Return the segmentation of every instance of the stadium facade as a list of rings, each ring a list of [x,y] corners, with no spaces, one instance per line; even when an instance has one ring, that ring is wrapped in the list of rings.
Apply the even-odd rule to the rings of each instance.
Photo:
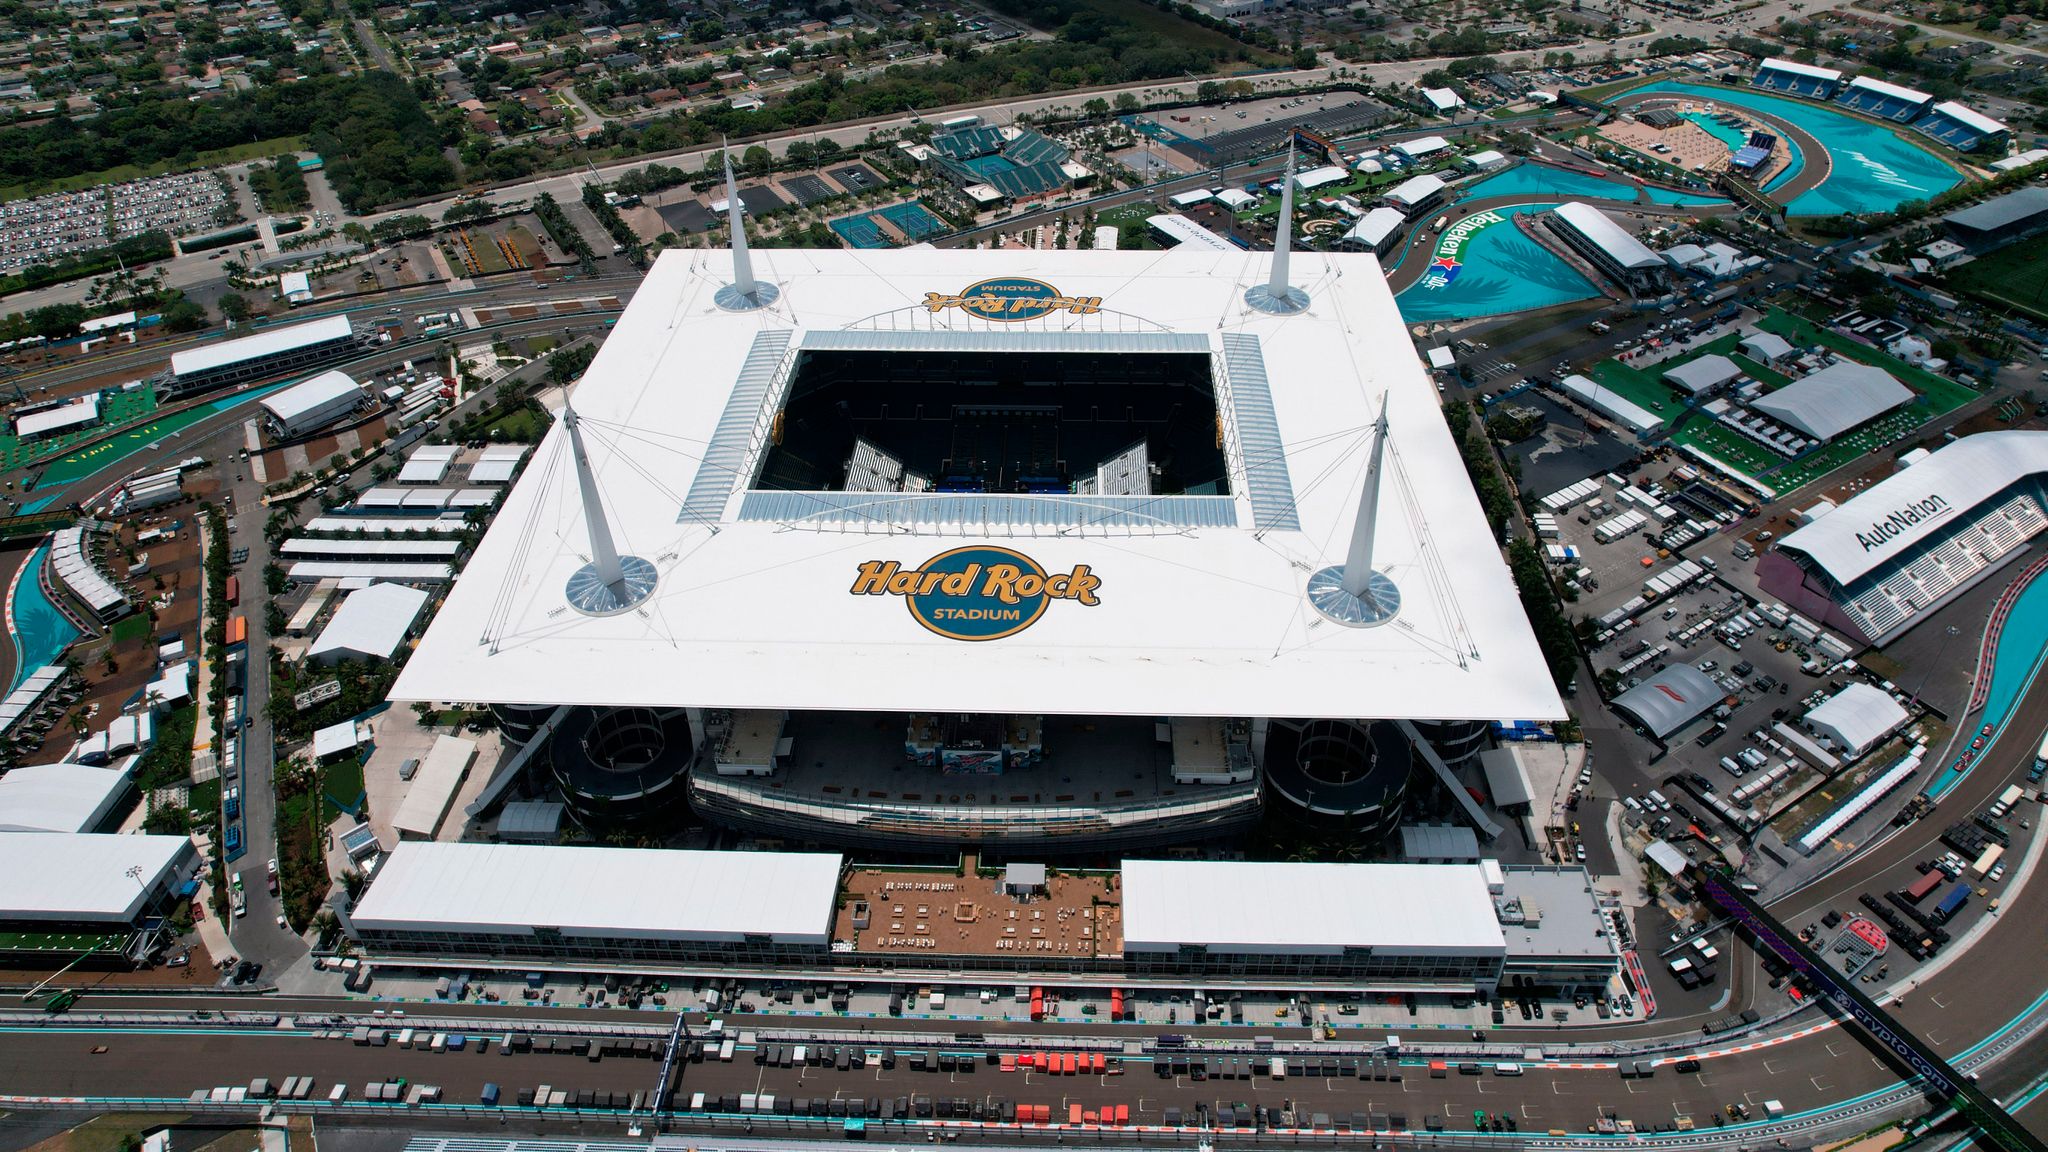
[[[1556,719],[1562,709],[1507,572],[1373,256],[1227,252],[740,251],[664,253],[529,464],[394,688],[394,699],[492,703],[515,747],[494,786],[558,789],[586,822],[667,821],[683,802],[700,816],[749,832],[840,848],[1097,853],[1212,838],[1258,819],[1280,754],[1283,805],[1387,829],[1429,777],[1484,830],[1491,826],[1453,775],[1490,719]]]
[[[1973,435],[1951,443],[1873,485],[1785,537],[1757,561],[1761,588],[1792,608],[1870,644],[1885,645],[2019,556],[2048,522],[2042,484],[2048,469],[2048,432],[1996,431]]]

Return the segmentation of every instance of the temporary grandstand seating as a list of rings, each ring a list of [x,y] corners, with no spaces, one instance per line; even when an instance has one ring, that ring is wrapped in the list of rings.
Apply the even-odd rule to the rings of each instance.
[[[1954,101],[1936,105],[1913,125],[1915,129],[1959,151],[1971,151],[1990,141],[2003,141],[2007,135],[2006,126]]]
[[[1836,100],[1844,106],[1873,116],[1902,123],[1910,122],[1922,114],[1934,100],[1927,94],[1858,76],[1848,83]]]
[[[1758,88],[1811,99],[1828,99],[1840,84],[1840,73],[1830,69],[1810,69],[1784,66],[1786,61],[1765,61],[1753,78],[1753,85]]]
[[[1917,616],[1934,608],[2009,557],[2048,524],[2048,514],[2032,492],[2018,492],[1984,511],[1979,517],[1893,564],[1872,573],[1845,606],[1873,642],[1881,642]]]

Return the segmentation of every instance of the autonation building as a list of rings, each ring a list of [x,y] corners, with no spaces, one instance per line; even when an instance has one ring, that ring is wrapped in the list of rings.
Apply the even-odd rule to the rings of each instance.
[[[1797,610],[1873,645],[1886,644],[2017,557],[2048,522],[2043,504],[2042,477],[2048,470],[2048,432],[1994,431],[1970,436],[1918,457],[1898,471],[1790,533],[1757,562],[1761,587]]]
[[[1498,832],[1452,774],[1494,718],[1559,718],[1562,709],[1498,549],[1373,256],[1227,252],[821,251],[664,253],[526,469],[398,681],[394,699],[491,702],[516,748],[507,770],[561,794],[586,824],[660,824],[681,807],[740,830],[838,848],[1090,852],[1204,839],[1249,825],[1268,802],[1352,829],[1391,829],[1416,789],[1432,787],[1489,835]]]

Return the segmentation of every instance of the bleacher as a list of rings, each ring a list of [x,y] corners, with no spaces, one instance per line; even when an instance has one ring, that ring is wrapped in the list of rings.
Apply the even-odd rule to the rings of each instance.
[[[2007,126],[1956,102],[1944,102],[1933,107],[1928,114],[1913,124],[1915,129],[1959,151],[1969,152],[1992,142],[2003,143],[2008,134]]]
[[[1882,643],[1919,616],[1937,607],[2009,558],[2048,524],[2048,511],[2031,491],[2020,491],[1989,508],[1973,520],[1934,539],[1861,580],[1843,605],[1874,645]]]
[[[1933,97],[1929,94],[1859,76],[1850,81],[1835,100],[1844,107],[1883,119],[1906,124],[1918,117],[1932,104]]]
[[[1751,81],[1754,87],[1766,90],[1809,99],[1823,100],[1831,97],[1840,82],[1841,74],[1837,70],[1814,67],[1783,60],[1765,60]]]

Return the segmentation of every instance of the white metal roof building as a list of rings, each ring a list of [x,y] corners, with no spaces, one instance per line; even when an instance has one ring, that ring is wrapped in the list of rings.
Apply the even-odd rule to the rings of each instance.
[[[1739,347],[1744,355],[1760,363],[1769,365],[1791,355],[1795,350],[1794,346],[1782,336],[1758,330],[1752,330],[1743,335]]]
[[[462,549],[462,541],[441,539],[338,539],[295,537],[284,542],[276,549],[280,558],[287,561],[310,560],[383,560],[416,561],[453,559]]]
[[[260,402],[266,426],[275,438],[282,440],[294,439],[319,429],[351,413],[368,398],[360,383],[340,370],[330,370],[265,397]]]
[[[1614,699],[1613,706],[1636,718],[1656,738],[1661,741],[1705,714],[1722,701],[1727,693],[1691,664],[1678,663],[1666,667]]]
[[[292,271],[281,274],[279,280],[279,293],[289,305],[296,305],[310,302],[313,298],[309,272],[301,271]]]
[[[1599,209],[1583,202],[1569,201],[1559,205],[1543,217],[1551,231],[1604,275],[1632,293],[1642,294],[1653,290],[1664,283],[1668,266],[1660,256]]]
[[[1420,159],[1451,148],[1450,142],[1445,137],[1433,135],[1393,144],[1392,151],[1410,160]]]
[[[424,591],[400,584],[382,583],[351,592],[308,649],[305,658],[317,666],[348,659],[387,660],[397,653],[431,597]]]
[[[426,445],[413,450],[395,479],[401,485],[434,485],[440,483],[446,475],[459,451],[459,447],[454,445]]]
[[[1295,187],[1301,191],[1308,191],[1347,180],[1351,174],[1344,166],[1321,166],[1297,173],[1294,177]]]
[[[128,773],[116,769],[71,763],[19,766],[0,776],[0,832],[39,831],[73,833],[100,832],[132,792]]]
[[[99,423],[99,395],[95,393],[59,405],[18,417],[15,423],[15,431],[18,438],[24,441],[31,441],[76,430]]]
[[[748,962],[804,958],[816,962],[827,957],[842,860],[837,854],[701,851],[409,842],[394,849],[347,920],[371,955],[418,953],[498,959],[582,958],[599,960]]]
[[[1372,983],[1459,983],[1488,986],[1498,981],[1507,946],[1486,881],[1477,865],[1260,863],[1126,859],[1122,868],[1125,956],[1134,972],[1216,969],[1261,974],[1345,976]]]
[[[288,326],[268,328],[257,334],[174,353],[171,360],[171,391],[177,395],[279,375],[339,356],[357,347],[350,318],[345,314]]]
[[[1663,379],[1696,396],[1716,389],[1741,377],[1743,370],[1725,355],[1709,354],[1665,370],[1662,374]]]
[[[1922,114],[1933,103],[1934,97],[1927,93],[1864,76],[1849,79],[1836,98],[1843,105],[1868,114],[1902,123],[1910,121]]]
[[[185,836],[38,832],[17,832],[0,835],[0,923],[123,932],[138,927],[147,914],[161,912],[176,895],[176,890],[197,871],[199,859],[191,840]],[[140,881],[127,872],[141,868]]]
[[[1791,608],[1874,645],[1887,642],[2024,552],[2023,546],[2048,525],[2043,499],[2043,476],[2048,473],[2048,432],[1991,430],[1954,441],[1842,502],[1835,510],[1789,533],[1758,560],[1759,583]]]
[[[1649,435],[1661,431],[1665,425],[1665,419],[1636,404],[1612,390],[1581,374],[1570,374],[1560,382],[1560,387],[1567,395],[1628,428],[1639,436]]]
[[[438,736],[426,756],[422,759],[397,812],[392,819],[392,827],[401,840],[430,840],[434,838],[477,754],[477,741],[445,734]]]
[[[292,563],[288,570],[288,579],[294,583],[313,583],[330,579],[345,581],[357,580],[365,582],[361,586],[380,581],[432,584],[446,583],[453,578],[453,567],[447,564],[391,562],[367,562],[309,561]]]
[[[1905,709],[1887,692],[1867,683],[1853,682],[1805,714],[1804,722],[1814,733],[1829,738],[1846,760],[1859,757],[1904,725],[1909,717]]]
[[[306,533],[328,535],[348,535],[358,533],[375,536],[437,535],[460,535],[468,526],[461,517],[439,516],[398,515],[394,516],[316,516],[302,527]]]
[[[520,463],[529,451],[529,446],[518,444],[492,444],[483,449],[479,459],[469,468],[469,483],[485,485],[501,485],[510,483]]]
[[[1383,255],[1397,243],[1407,218],[1403,212],[1396,208],[1383,206],[1374,208],[1356,222],[1343,238],[1344,244]]]
[[[1750,407],[1823,443],[1914,400],[1915,394],[1884,370],[1843,358],[1780,389],[1753,400]]]
[[[1385,193],[1384,197],[1388,204],[1409,216],[1425,211],[1438,202],[1448,189],[1448,185],[1439,177],[1426,173],[1412,177]]]
[[[1454,90],[1447,88],[1422,88],[1422,94],[1433,110],[1440,114],[1447,115],[1465,106],[1465,102]]]

